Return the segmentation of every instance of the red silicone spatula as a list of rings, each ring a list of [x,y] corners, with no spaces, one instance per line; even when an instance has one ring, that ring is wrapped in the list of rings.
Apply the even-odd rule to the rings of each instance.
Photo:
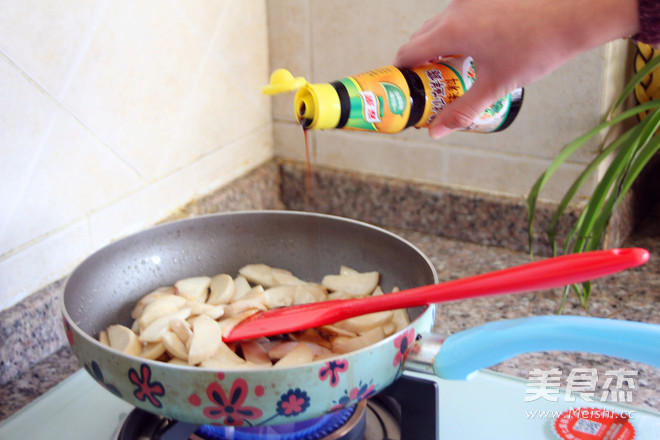
[[[334,323],[349,318],[370,313],[478,297],[526,292],[559,287],[591,280],[644,264],[649,258],[649,252],[640,248],[628,248],[593,251],[550,258],[484,274],[377,296],[354,299],[334,300],[281,308],[256,313],[234,327],[222,340],[228,342],[292,332]]]

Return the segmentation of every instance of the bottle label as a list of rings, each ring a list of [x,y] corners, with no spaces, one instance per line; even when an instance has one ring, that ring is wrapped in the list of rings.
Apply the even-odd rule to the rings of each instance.
[[[410,94],[405,78],[399,70],[392,65],[339,80],[347,89],[350,100],[350,111],[348,119],[343,128],[347,129],[375,131],[389,133],[399,132],[405,128],[410,114]]]
[[[387,133],[396,133],[406,128],[411,114],[412,101],[410,88],[402,72],[394,66],[388,66],[345,78],[339,81],[346,89],[349,99],[348,118],[342,128],[347,129],[373,131]],[[425,96],[422,115],[415,127],[427,127],[436,115],[449,103],[463,95],[473,85],[476,75],[472,57],[457,56],[443,58],[412,69],[421,81]],[[511,95],[507,95],[485,110],[465,131],[486,133],[496,131],[507,117],[511,104]],[[422,104],[415,99],[415,106]]]
[[[426,64],[412,70],[418,74],[422,80],[426,89],[427,95],[431,97],[431,103],[426,108],[423,116],[415,127],[427,127],[436,114],[448,103],[461,96],[473,85],[476,75],[473,57],[460,57],[446,57],[439,61]],[[494,103],[480,114],[470,127],[465,128],[464,131],[486,133],[496,131],[507,117],[511,104],[511,95],[507,95]]]

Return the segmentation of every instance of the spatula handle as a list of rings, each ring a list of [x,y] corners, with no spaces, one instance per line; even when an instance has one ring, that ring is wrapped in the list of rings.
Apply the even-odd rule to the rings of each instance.
[[[559,256],[465,278],[444,282],[439,284],[419,287],[381,297],[368,298],[359,306],[364,307],[364,313],[397,308],[404,308],[442,302],[503,294],[511,294],[549,289],[592,280],[643,264],[649,259],[649,251],[639,248],[625,248],[593,251]],[[388,304],[379,310],[378,301]]]

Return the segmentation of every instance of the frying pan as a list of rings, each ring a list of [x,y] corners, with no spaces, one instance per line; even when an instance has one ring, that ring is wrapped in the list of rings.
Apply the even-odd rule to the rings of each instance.
[[[351,405],[384,389],[402,373],[406,356],[411,351],[411,365],[432,370],[442,377],[459,378],[517,352],[553,349],[592,351],[630,358],[658,365],[660,344],[602,344],[593,342],[611,336],[632,340],[659,341],[659,326],[583,317],[576,334],[575,323],[565,326],[566,317],[553,317],[543,328],[565,327],[566,335],[557,342],[551,337],[537,348],[533,338],[516,344],[535,322],[519,322],[520,332],[507,332],[508,324],[501,324],[503,331],[486,331],[488,338],[498,334],[512,346],[509,350],[480,356],[480,338],[468,338],[468,351],[459,333],[446,339],[435,364],[424,365],[425,346],[437,347],[438,338],[429,336],[430,344],[424,344],[434,324],[435,305],[407,309],[412,323],[403,330],[367,348],[301,366],[285,368],[219,370],[172,365],[115,352],[96,340],[99,331],[116,322],[131,326],[130,312],[136,301],[147,292],[187,277],[223,273],[236,274],[243,265],[257,262],[288,269],[301,279],[318,280],[346,265],[361,271],[378,270],[381,274],[381,286],[387,291],[437,283],[435,269],[427,257],[411,243],[385,230],[357,221],[327,215],[287,211],[254,211],[212,215],[163,224],[118,241],[94,253],[77,267],[67,281],[62,299],[64,326],[73,351],[90,375],[109,391],[133,405],[148,411],[187,422],[232,425],[263,425],[287,423],[309,419]],[[615,330],[584,332],[585,328],[601,329],[602,325]],[[467,334],[480,333],[472,328]],[[484,346],[494,345],[491,339]]]

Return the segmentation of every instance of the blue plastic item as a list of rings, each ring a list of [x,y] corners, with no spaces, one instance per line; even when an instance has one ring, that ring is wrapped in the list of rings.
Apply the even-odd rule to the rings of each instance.
[[[542,351],[575,351],[595,353],[642,362],[660,368],[660,325],[611,319],[574,316],[537,316],[510,320],[496,321],[454,334],[445,340],[434,361],[433,368],[436,375],[446,379],[465,380],[472,373],[523,353]]]

